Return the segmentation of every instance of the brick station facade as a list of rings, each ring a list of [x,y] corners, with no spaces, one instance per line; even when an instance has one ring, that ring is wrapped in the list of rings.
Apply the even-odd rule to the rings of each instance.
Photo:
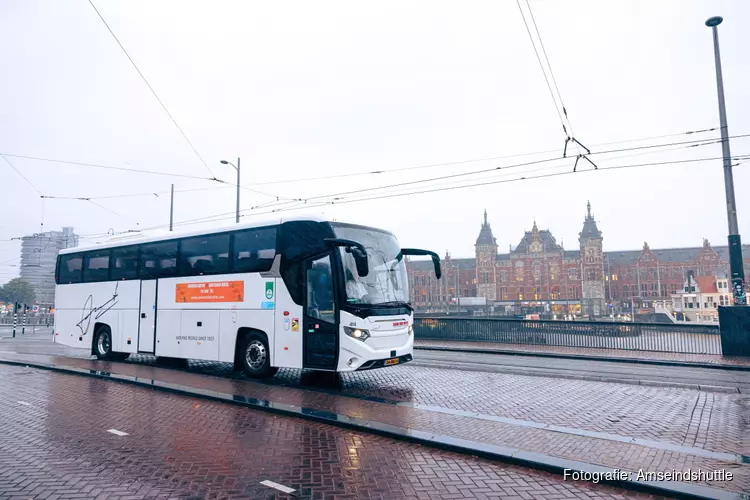
[[[486,299],[485,313],[514,315],[541,313],[562,317],[571,315],[597,317],[613,314],[653,313],[655,302],[671,302],[671,296],[681,290],[690,271],[696,276],[726,277],[729,273],[728,246],[713,246],[705,239],[700,247],[660,249],[651,249],[645,241],[641,250],[603,251],[603,235],[596,224],[589,202],[576,249],[565,250],[548,229],[540,230],[535,221],[530,231],[525,232],[518,245],[507,253],[498,253],[498,246],[485,211],[484,218],[475,246],[475,258],[452,258],[448,251],[442,262],[443,278],[436,281],[430,261],[408,260],[411,304],[421,312],[457,312],[456,298],[481,297]],[[743,245],[745,274],[750,276],[750,245]]]

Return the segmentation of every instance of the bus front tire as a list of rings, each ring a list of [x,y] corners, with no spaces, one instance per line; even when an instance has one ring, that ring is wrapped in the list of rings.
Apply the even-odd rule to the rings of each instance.
[[[278,370],[278,368],[270,366],[270,351],[266,340],[260,334],[249,334],[243,340],[241,344],[240,357],[240,365],[244,373],[251,378],[268,378],[273,377]]]

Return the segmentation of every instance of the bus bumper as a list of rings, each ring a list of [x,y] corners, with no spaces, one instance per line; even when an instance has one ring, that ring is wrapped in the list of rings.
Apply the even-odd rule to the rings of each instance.
[[[337,372],[350,372],[399,365],[411,361],[413,357],[414,336],[412,334],[383,336],[376,339],[376,342],[371,342],[372,338],[364,342],[352,338],[342,333],[340,341],[340,351]]]
[[[413,358],[411,354],[407,354],[402,356],[391,358],[375,360],[371,360],[364,363],[354,371],[361,371],[374,369],[378,368],[382,368],[388,366],[396,366],[412,361]]]

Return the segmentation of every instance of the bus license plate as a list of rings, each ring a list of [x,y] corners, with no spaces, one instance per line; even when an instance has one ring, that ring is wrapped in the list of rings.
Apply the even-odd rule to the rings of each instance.
[[[386,366],[395,365],[399,363],[399,358],[394,358],[390,359],[385,360],[385,364]]]

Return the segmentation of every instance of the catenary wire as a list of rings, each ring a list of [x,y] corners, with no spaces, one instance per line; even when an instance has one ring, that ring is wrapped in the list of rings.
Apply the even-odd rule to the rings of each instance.
[[[33,188],[41,197],[42,195],[41,191],[11,162],[4,154],[0,153],[5,162],[21,177],[25,180],[27,184]]]
[[[520,12],[533,49],[540,67],[543,73],[544,78],[555,108],[555,110],[560,120],[565,135],[568,136],[568,134],[562,114],[558,105],[548,77],[543,65],[539,52],[534,42],[533,37],[521,5],[520,0],[516,0]]]
[[[320,208],[329,206],[407,196],[464,189],[475,187],[555,177],[574,174],[571,170],[563,172],[553,173],[534,176],[522,176],[511,179],[505,179],[497,181],[477,183],[468,185],[452,186],[402,193],[386,194],[386,195],[329,202],[321,202],[315,205],[304,205],[297,207],[281,208],[265,212],[260,212],[252,214],[242,214],[241,217],[259,216],[304,209]],[[581,170],[576,173],[649,167],[719,160],[723,157],[704,158],[667,161],[602,167],[598,170]],[[225,220],[229,220],[236,212],[230,212],[177,222],[173,226],[181,226]],[[750,160],[750,155],[737,155],[731,159],[745,161]],[[168,227],[168,225],[158,225],[142,229],[143,231],[154,230]]]
[[[209,173],[213,179],[216,179],[214,173],[198,152],[183,130],[174,118],[148,81],[137,65],[113,31],[102,15],[94,4],[92,0],[88,0],[91,6],[132,65],[160,105],[192,150]]]

